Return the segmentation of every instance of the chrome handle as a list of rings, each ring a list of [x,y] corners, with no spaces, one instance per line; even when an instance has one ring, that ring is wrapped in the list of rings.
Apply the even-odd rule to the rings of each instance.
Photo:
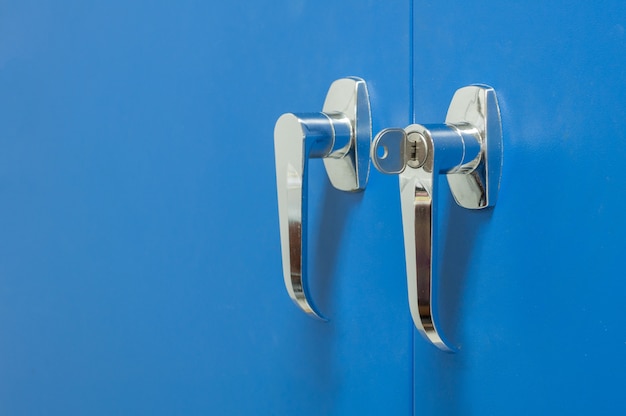
[[[495,205],[500,182],[502,159],[502,132],[500,115],[495,90],[486,86],[469,86],[457,90],[451,102],[444,124],[426,125],[411,125],[404,129],[386,129],[379,133],[374,140],[372,150],[372,159],[376,168],[383,173],[400,175],[401,206],[404,238],[410,311],[416,328],[425,338],[444,351],[453,351],[451,345],[437,329],[437,295],[438,263],[436,257],[438,242],[437,222],[438,174],[445,173],[455,200],[460,206],[470,209],[480,209]]]
[[[313,316],[324,319],[312,301],[308,289],[306,256],[307,248],[307,167],[309,158],[323,158],[328,177],[335,188],[345,191],[359,191],[365,189],[369,171],[369,154],[371,139],[371,122],[369,98],[365,82],[361,78],[352,77],[336,80],[329,89],[322,112],[314,113],[283,114],[276,122],[274,133],[279,219],[284,282],[289,295],[302,310]]]

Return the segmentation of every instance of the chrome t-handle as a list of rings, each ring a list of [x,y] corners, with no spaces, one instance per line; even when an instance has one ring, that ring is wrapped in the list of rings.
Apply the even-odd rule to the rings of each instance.
[[[385,129],[373,140],[372,159],[378,171],[389,174],[399,174],[401,205],[406,263],[409,305],[414,324],[420,333],[437,347],[445,351],[453,351],[452,345],[446,340],[437,327],[437,312],[438,262],[436,257],[439,234],[437,228],[438,174],[446,174],[455,201],[461,206],[470,209],[486,208],[495,204],[499,188],[502,162],[502,127],[495,91],[488,86],[469,86],[457,90],[451,102],[445,123],[432,125],[411,125],[403,129]]]
[[[361,78],[351,77],[337,80],[330,87],[322,111],[318,113],[284,113],[276,122],[274,133],[279,220],[284,282],[290,297],[304,311],[313,316],[324,319],[312,300],[308,288],[306,255],[307,249],[307,170],[309,158],[323,158],[329,179],[335,188],[345,191],[359,191],[365,189],[369,171],[369,154],[371,139],[371,120],[369,98],[365,82]]]

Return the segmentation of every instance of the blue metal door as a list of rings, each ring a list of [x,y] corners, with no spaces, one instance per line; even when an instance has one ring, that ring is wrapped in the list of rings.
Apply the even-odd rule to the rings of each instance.
[[[357,195],[338,192],[329,185],[321,163],[310,163],[310,259],[313,296],[332,321],[325,323],[308,318],[292,304],[283,285],[278,230],[272,133],[275,120],[286,111],[320,111],[328,85],[336,79],[353,74],[369,82],[375,130],[410,122],[410,2],[376,3],[352,0],[327,4],[298,1],[159,2],[18,0],[0,5],[0,371],[0,413],[5,415],[272,414],[410,414],[412,410],[412,336],[402,264],[393,259],[402,242],[401,228],[394,210],[396,179],[373,174],[366,192]]]
[[[493,211],[470,211],[457,207],[449,197],[441,221],[442,228],[441,325],[460,351],[453,355],[440,352],[416,336],[415,340],[415,414],[466,415],[563,414],[623,414],[626,410],[626,397],[623,392],[626,381],[626,282],[623,270],[626,224],[624,219],[626,179],[623,166],[626,159],[625,133],[622,125],[626,116],[626,7],[623,1],[587,2],[545,2],[541,1],[493,2],[416,2],[414,12],[415,120],[419,122],[441,122],[454,89],[472,83],[490,84],[497,90],[501,106],[504,140],[504,160],[500,196]],[[394,260],[402,262],[401,253]]]

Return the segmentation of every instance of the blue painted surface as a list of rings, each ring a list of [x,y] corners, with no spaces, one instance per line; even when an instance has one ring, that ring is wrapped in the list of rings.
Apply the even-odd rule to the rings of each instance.
[[[623,168],[626,152],[623,123],[626,118],[626,6],[622,1],[588,2],[532,2],[440,2],[418,1],[415,5],[415,119],[419,122],[441,122],[454,89],[470,83],[485,83],[494,86],[499,93],[504,129],[504,166],[500,197],[494,211],[470,212],[454,206],[450,198],[443,200],[443,232],[442,327],[461,349],[456,355],[445,355],[415,337],[415,414],[467,415],[564,414],[620,414],[626,412],[626,330],[624,260],[626,225],[624,218],[626,179]]]
[[[410,72],[409,1],[379,4],[357,0],[324,5],[290,0],[264,4],[250,1],[208,2],[45,1],[19,0],[0,5],[0,373],[0,413],[8,415],[269,414],[410,414],[412,409],[412,336],[403,271],[400,218],[393,211],[397,197],[396,179],[373,173],[367,193],[350,195],[331,190],[320,162],[311,164],[312,220],[311,243],[313,294],[331,323],[319,323],[301,314],[288,298],[281,276],[273,153],[273,123],[282,112],[319,110],[330,82],[345,75],[358,75],[369,81],[375,129],[409,123]]]

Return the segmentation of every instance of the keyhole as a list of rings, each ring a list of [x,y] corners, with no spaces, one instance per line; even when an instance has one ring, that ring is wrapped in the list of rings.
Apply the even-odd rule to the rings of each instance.
[[[380,145],[377,149],[377,158],[381,160],[383,160],[387,158],[388,154],[388,149],[386,145]]]

